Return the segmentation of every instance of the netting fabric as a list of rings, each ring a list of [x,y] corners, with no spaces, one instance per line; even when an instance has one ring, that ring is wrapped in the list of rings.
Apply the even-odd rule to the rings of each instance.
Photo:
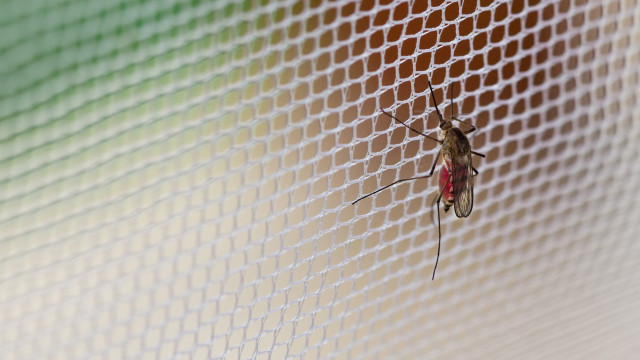
[[[86,1],[56,0],[35,2],[4,1],[0,15],[0,263],[0,353],[3,359],[171,358],[278,359],[631,359],[640,354],[640,106],[638,100],[640,49],[640,12],[637,0],[507,1],[232,1]],[[403,183],[351,206],[352,200],[400,178],[426,175],[440,145],[415,134],[381,113],[380,107],[433,136],[438,127],[426,80],[430,79],[444,117],[455,112],[479,129],[469,137],[474,150],[487,156],[475,159],[475,201],[472,214],[463,220],[442,212],[443,247],[435,281],[430,280],[438,244],[434,202],[438,178]]]

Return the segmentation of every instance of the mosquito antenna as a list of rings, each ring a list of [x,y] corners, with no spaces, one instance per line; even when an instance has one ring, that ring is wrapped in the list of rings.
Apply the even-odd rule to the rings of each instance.
[[[431,94],[431,97],[433,101],[437,112],[441,122],[445,122],[444,121],[443,117],[438,108],[436,99],[435,98],[431,83],[429,79],[427,79]]]
[[[402,121],[398,119],[392,115],[386,112],[384,109],[380,108],[381,111],[385,114],[389,116],[412,131],[427,138],[434,140],[441,144],[443,143],[443,141],[436,138],[430,136],[415,129],[414,129]]]

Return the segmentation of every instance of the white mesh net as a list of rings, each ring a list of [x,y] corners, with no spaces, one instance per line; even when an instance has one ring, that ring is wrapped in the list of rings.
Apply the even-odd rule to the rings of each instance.
[[[370,1],[71,1],[23,2],[5,1],[1,15],[0,162],[0,353],[3,359],[134,357],[161,358],[522,359],[630,359],[640,354],[640,224],[640,108],[637,96],[640,56],[640,13],[637,1]],[[474,212],[466,220],[442,213],[443,248],[435,281],[430,280],[438,244],[433,202],[437,194],[437,179],[405,183],[352,206],[350,201],[396,179],[427,174],[438,148],[379,113],[380,106],[432,135],[437,126],[428,96],[427,75],[445,114],[450,112],[448,90],[455,83],[454,108],[480,129],[470,139],[475,150],[488,156],[473,159],[477,170]]]

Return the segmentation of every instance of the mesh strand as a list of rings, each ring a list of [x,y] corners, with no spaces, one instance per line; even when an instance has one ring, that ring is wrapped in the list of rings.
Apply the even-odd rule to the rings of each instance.
[[[3,358],[250,358],[591,359],[629,359],[640,353],[640,271],[640,206],[638,67],[640,60],[640,15],[637,1],[447,1],[313,2],[293,1],[56,1],[40,2],[11,1],[3,3],[0,74],[0,266],[0,352]],[[466,220],[442,213],[443,248],[435,281],[430,281],[438,243],[433,202],[437,194],[436,179],[405,183],[352,206],[352,200],[400,178],[427,174],[439,146],[413,134],[380,113],[381,106],[433,135],[437,126],[425,79],[432,80],[442,112],[450,114],[449,89],[454,86],[454,110],[480,129],[471,137],[472,148],[488,157],[473,159],[477,170],[474,211]]]

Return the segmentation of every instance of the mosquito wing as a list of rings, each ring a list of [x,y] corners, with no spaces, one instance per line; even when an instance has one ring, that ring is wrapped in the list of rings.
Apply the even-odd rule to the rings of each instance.
[[[474,198],[473,189],[473,170],[472,166],[471,153],[469,152],[452,159],[452,178],[454,202],[454,207],[457,218],[466,217],[472,212]]]

